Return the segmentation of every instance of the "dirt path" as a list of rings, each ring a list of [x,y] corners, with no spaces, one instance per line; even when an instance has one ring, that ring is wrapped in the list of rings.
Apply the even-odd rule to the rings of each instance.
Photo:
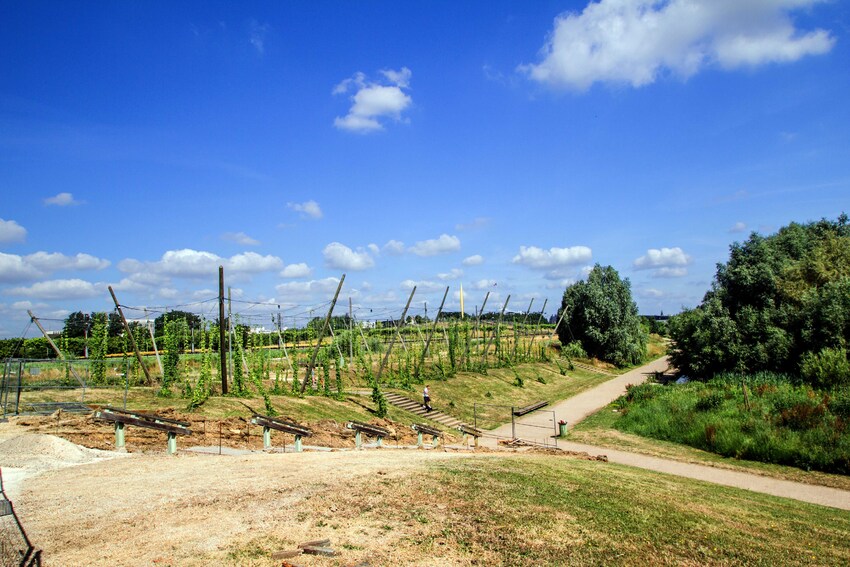
[[[688,463],[591,445],[568,442],[557,440],[557,447],[562,450],[584,452],[593,455],[606,455],[611,462],[704,481],[846,510],[850,510],[850,492],[833,488],[771,478],[756,474],[732,471],[706,465]],[[645,382],[648,373],[667,370],[668,360],[664,357],[633,370],[574,397],[518,419],[514,424],[506,424],[493,431],[491,435],[481,440],[483,446],[495,447],[500,439],[510,439],[514,429],[518,438],[550,446],[554,444],[555,421],[564,420],[571,427],[599,409],[603,408],[625,392],[627,385]]]

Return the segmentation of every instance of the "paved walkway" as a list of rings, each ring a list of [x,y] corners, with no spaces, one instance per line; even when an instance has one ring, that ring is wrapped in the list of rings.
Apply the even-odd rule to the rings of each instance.
[[[620,450],[558,440],[557,448],[570,451],[585,452],[591,455],[606,455],[609,462],[670,474],[752,491],[850,511],[850,491],[777,479],[756,474],[736,471],[666,459]],[[579,395],[518,419],[513,426],[518,438],[544,445],[553,446],[556,426],[552,421],[565,420],[571,427],[589,415],[604,407],[624,393],[628,384],[637,384],[646,380],[648,373],[666,370],[668,362],[666,358],[662,358],[604,383]],[[481,439],[481,446],[496,446],[499,439],[511,439],[512,424],[506,424],[488,433],[487,437]]]

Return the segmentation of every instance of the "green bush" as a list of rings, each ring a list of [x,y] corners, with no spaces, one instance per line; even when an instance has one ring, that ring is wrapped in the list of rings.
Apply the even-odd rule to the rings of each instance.
[[[825,348],[816,353],[810,352],[805,354],[801,360],[801,374],[806,381],[818,387],[828,387],[844,385],[850,383],[850,362],[847,357],[846,351],[842,348]]]
[[[617,403],[623,410],[615,425],[619,429],[640,435],[685,444],[726,456],[794,466],[842,474],[850,473],[850,392],[847,388],[826,393],[802,384],[795,384],[777,374],[766,374],[758,376],[727,375],[706,383],[694,382],[683,385],[660,386],[647,384],[630,387]]]

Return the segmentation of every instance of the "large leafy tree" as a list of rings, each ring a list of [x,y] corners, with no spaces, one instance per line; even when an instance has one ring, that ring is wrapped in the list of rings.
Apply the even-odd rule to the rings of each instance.
[[[64,320],[63,336],[67,338],[82,338],[88,335],[91,330],[92,324],[92,319],[89,315],[79,311],[68,314],[68,317]]]
[[[641,325],[636,304],[632,298],[630,283],[627,278],[621,279],[617,271],[611,266],[603,267],[597,264],[591,271],[586,280],[575,283],[565,290],[559,314],[566,312],[557,332],[563,345],[578,340],[589,355],[619,366],[639,363],[645,359],[647,336]]]
[[[791,373],[801,372],[803,358],[809,361],[805,368],[813,368],[813,358],[826,349],[824,357],[835,358],[835,349],[845,354],[850,336],[850,227],[847,216],[843,214],[835,221],[824,220],[806,224],[792,223],[769,237],[753,233],[746,242],[731,245],[729,262],[718,265],[712,288],[698,307],[673,317],[670,324],[670,336],[675,341],[671,354],[672,362],[685,373],[706,378],[720,371],[754,371],[767,370]],[[818,377],[817,382],[823,385],[823,377]]]

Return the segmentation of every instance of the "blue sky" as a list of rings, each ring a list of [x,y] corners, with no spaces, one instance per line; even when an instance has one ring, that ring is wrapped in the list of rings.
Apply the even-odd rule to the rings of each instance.
[[[846,3],[809,0],[603,0],[599,2],[184,2],[2,2],[0,12],[0,336],[19,336],[28,326],[27,308],[57,329],[69,312],[112,309],[106,285],[112,285],[122,304],[158,312],[179,307],[214,317],[218,265],[224,265],[236,312],[247,322],[265,325],[280,306],[286,326],[301,324],[310,313],[323,313],[343,272],[342,312],[351,298],[359,320],[399,315],[413,284],[418,286],[411,313],[434,312],[448,285],[447,310],[458,310],[461,283],[470,314],[490,290],[489,310],[498,310],[510,293],[509,311],[556,309],[565,286],[582,278],[593,263],[610,264],[629,279],[641,313],[672,313],[698,304],[730,245],[756,231],[767,234],[790,222],[834,218],[850,208],[850,11]]]

